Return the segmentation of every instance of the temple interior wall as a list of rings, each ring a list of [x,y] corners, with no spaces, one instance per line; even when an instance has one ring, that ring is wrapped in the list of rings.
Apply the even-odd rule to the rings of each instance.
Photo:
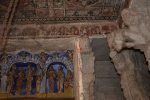
[[[118,58],[113,58],[112,60],[109,56],[109,54],[111,49],[108,47],[108,43],[106,38],[102,37],[93,37],[89,38],[85,37],[75,37],[74,38],[70,38],[48,39],[9,39],[7,42],[6,49],[5,47],[5,52],[10,52],[8,53],[15,52],[25,50],[32,52],[44,52],[57,51],[74,50],[74,55],[73,59],[74,65],[74,78],[75,96],[76,100],[96,100],[100,99],[105,100],[105,99],[112,100],[131,100],[136,99],[133,97],[136,97],[134,93],[139,91],[138,95],[146,99],[142,99],[142,100],[146,100],[150,97],[149,96],[148,92],[150,91],[149,83],[150,84],[149,78],[150,76],[147,63],[146,60],[145,55],[139,51],[131,49],[131,50],[126,49],[118,53]],[[125,84],[130,84],[129,86],[132,90],[126,90],[128,89],[128,85]],[[124,77],[130,77],[129,80]],[[127,59],[131,59],[130,63]],[[123,66],[123,70],[122,68],[121,66]],[[131,99],[130,97],[131,94]]]
[[[123,25],[118,30],[118,27],[112,27],[113,25],[108,26],[106,30],[102,30],[106,28],[97,23],[98,30],[93,31],[99,34],[106,36],[107,40],[100,39],[100,42],[92,38],[89,38],[82,36],[86,34],[91,34],[87,29],[79,27],[81,33],[79,37],[77,36],[69,38],[60,38],[64,34],[58,31],[54,32],[51,30],[46,30],[50,28],[43,29],[43,26],[35,26],[37,28],[33,30],[29,28],[25,29],[17,30],[12,30],[12,39],[6,39],[7,44],[2,45],[0,49],[1,52],[5,51],[6,52],[14,52],[22,50],[25,50],[33,52],[38,52],[45,51],[43,52],[56,51],[64,51],[69,49],[74,50],[75,82],[74,81],[75,93],[75,99],[78,100],[100,100],[98,99],[107,100],[150,100],[149,91],[150,93],[150,83],[149,79],[150,75],[149,71],[150,69],[150,38],[149,29],[150,25],[149,21],[150,17],[150,9],[149,11],[150,4],[149,0],[132,0],[128,8],[123,10],[121,16],[123,21]],[[58,38],[46,39],[46,36],[50,36],[55,34],[62,35]],[[74,30],[71,34],[79,34],[79,29],[77,33]],[[14,38],[13,40],[14,33],[16,33]],[[40,37],[36,38],[36,36],[42,36]],[[37,32],[38,31],[38,34],[33,34]],[[39,30],[35,30],[39,27]],[[20,34],[20,37],[16,36]],[[23,36],[27,34],[29,36]],[[70,27],[68,24],[67,28]],[[91,23],[90,27],[93,25]],[[72,32],[71,30],[67,32]],[[65,30],[62,31],[65,33]],[[69,35],[68,33],[65,35]],[[78,24],[75,25],[78,26]]]
[[[74,68],[74,91],[75,99],[78,100],[93,100],[93,91],[94,73],[94,57],[90,47],[90,42],[88,38],[82,38],[76,37],[74,38],[68,38],[50,39],[8,39],[7,42],[5,49],[1,47],[1,53],[4,53],[3,50],[7,53],[13,53],[21,51],[28,51],[33,53],[48,52],[56,52],[69,50],[73,50],[74,52],[73,60]],[[87,79],[88,76],[88,81]]]

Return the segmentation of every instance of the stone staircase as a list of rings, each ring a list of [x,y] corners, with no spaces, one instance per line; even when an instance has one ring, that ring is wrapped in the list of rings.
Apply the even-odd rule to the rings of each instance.
[[[94,67],[95,71],[95,75],[94,92],[95,100],[125,100],[123,93],[121,89],[120,82],[120,78],[116,71],[114,66],[111,62],[110,58],[109,57],[109,50],[108,45],[106,39],[102,38],[94,38],[96,39],[92,39],[91,43],[92,49],[94,53],[95,59],[95,63]]]

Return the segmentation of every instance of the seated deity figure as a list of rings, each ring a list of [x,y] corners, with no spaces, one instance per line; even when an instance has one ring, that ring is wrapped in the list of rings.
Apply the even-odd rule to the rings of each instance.
[[[62,93],[62,91],[64,83],[65,74],[64,74],[62,66],[59,66],[59,69],[57,75],[58,82],[57,80],[58,92],[61,93]]]
[[[49,70],[47,71],[47,75],[50,89],[51,94],[53,91],[54,93],[54,87],[55,81],[54,80],[56,76],[53,66],[50,66]]]
[[[27,80],[27,95],[31,95],[30,94],[32,90],[32,86],[33,74],[32,76],[33,72],[32,74],[32,68],[30,64],[28,67]]]
[[[14,79],[16,72],[16,66],[15,65],[13,66],[12,67],[8,72],[7,75],[8,76],[7,85],[7,93],[11,93],[12,92],[12,88],[14,84]]]
[[[18,95],[20,95],[22,90],[22,88],[24,77],[24,72],[22,70],[20,73],[19,71],[17,82],[17,91],[16,91]]]

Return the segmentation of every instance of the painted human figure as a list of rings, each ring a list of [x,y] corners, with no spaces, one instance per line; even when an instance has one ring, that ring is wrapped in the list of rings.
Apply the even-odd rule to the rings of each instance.
[[[67,74],[65,81],[65,86],[66,88],[71,87],[73,87],[73,83],[72,85],[73,80],[73,76],[71,71],[69,70],[68,69]]]
[[[62,93],[62,91],[64,83],[65,74],[64,74],[62,66],[59,66],[59,69],[57,75],[58,82],[57,80],[58,92],[61,93]]]
[[[11,93],[12,88],[14,84],[14,76],[16,73],[16,66],[12,66],[11,70],[9,72],[8,70],[7,77],[8,75],[7,86],[7,93]]]
[[[2,93],[6,93],[7,91],[7,74],[5,73],[3,73],[1,79],[1,91]]]
[[[67,93],[73,93],[73,73],[69,70],[67,70],[67,75],[65,79],[64,86],[64,92]]]
[[[24,74],[22,70],[18,75],[17,84],[17,91],[16,91],[18,95],[20,95],[22,90],[23,81],[24,79]]]
[[[42,75],[38,75],[37,77],[36,84],[36,90],[39,95],[40,92],[40,90],[41,86],[40,88],[43,76]]]
[[[45,52],[41,52],[40,55],[40,63],[43,67],[45,63],[48,57],[48,56]]]
[[[32,82],[33,78],[31,65],[28,66],[27,81],[27,95],[30,95],[32,88]]]
[[[54,80],[56,76],[53,66],[50,66],[49,70],[48,70],[47,74],[49,81],[48,79],[50,90],[51,93],[54,92],[54,87],[55,81]]]

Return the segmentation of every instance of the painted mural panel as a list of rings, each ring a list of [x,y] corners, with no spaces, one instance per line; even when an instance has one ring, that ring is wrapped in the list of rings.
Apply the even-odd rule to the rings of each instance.
[[[10,0],[0,0],[0,22],[4,19],[5,15],[6,11],[7,13],[8,6],[10,2]]]
[[[20,53],[6,54],[1,54],[0,59],[1,57],[0,68],[0,99],[5,98],[11,98],[26,97],[47,98],[74,98],[74,88],[73,81],[74,83],[73,64],[72,59],[73,51],[68,50],[70,51],[64,52],[57,52],[47,53],[43,52],[34,54],[29,52],[24,51],[18,52]]]

